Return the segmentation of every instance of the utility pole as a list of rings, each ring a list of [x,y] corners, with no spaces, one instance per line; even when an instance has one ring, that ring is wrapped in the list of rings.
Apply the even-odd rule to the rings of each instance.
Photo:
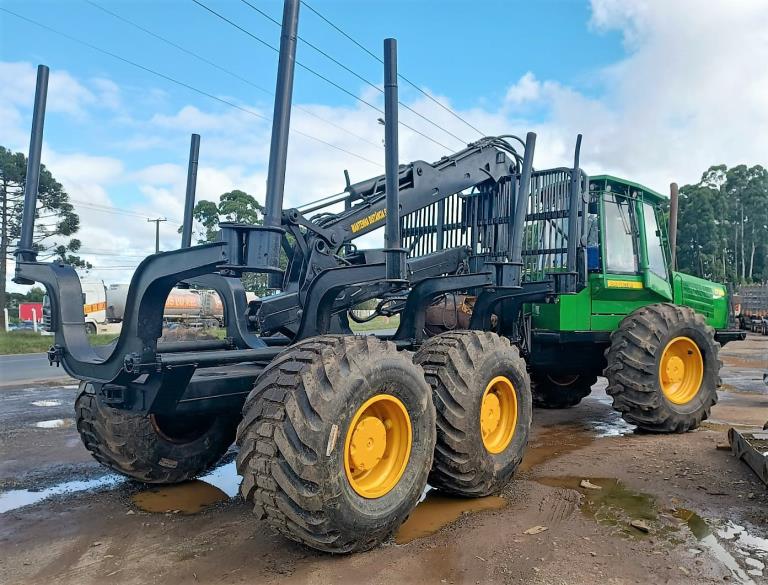
[[[147,219],[148,222],[153,222],[156,224],[155,231],[156,231],[155,238],[155,253],[159,253],[159,234],[160,222],[164,222],[168,220],[165,218],[157,218],[155,219]]]

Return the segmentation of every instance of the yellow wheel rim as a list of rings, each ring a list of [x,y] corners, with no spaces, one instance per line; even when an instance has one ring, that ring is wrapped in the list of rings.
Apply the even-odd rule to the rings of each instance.
[[[480,426],[483,444],[487,451],[493,454],[498,454],[505,450],[513,438],[517,422],[518,410],[517,396],[514,387],[509,379],[503,376],[497,376],[487,385],[482,398],[480,413]]]
[[[412,445],[412,426],[407,410],[401,401],[392,395],[378,394],[365,402],[356,412],[347,431],[344,450],[344,462],[346,477],[354,491],[363,497],[371,499],[381,497],[393,489],[403,474],[408,463]]]
[[[675,404],[685,404],[691,401],[697,394],[702,384],[704,369],[703,357],[696,343],[688,337],[676,337],[667,344],[662,354],[659,368],[659,381],[663,393],[668,400]]]

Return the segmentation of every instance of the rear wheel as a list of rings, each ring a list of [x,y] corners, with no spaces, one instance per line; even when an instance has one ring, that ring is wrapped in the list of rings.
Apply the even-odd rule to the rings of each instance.
[[[532,413],[530,382],[525,363],[514,346],[506,339],[490,332],[460,331],[441,334],[429,339],[414,356],[414,361],[424,368],[426,378],[432,387],[437,417],[437,441],[433,466],[429,479],[430,484],[443,491],[467,497],[479,497],[499,492],[509,481],[520,463],[528,438]]]
[[[535,372],[531,374],[533,405],[537,407],[552,409],[560,409],[572,407],[578,405],[582,399],[590,394],[592,385],[596,384],[597,376],[579,374],[555,375],[542,372]]]
[[[626,317],[611,337],[611,345],[606,353],[607,365],[605,373],[609,383],[607,391],[613,398],[613,407],[620,412],[626,421],[647,431],[668,433],[683,432],[697,428],[708,416],[711,408],[717,401],[717,390],[720,385],[719,370],[721,363],[718,356],[720,345],[715,341],[713,328],[708,326],[702,316],[687,307],[664,303],[645,306]]]
[[[85,331],[87,335],[96,335],[97,333],[97,329],[95,324],[91,322],[86,322],[85,325]]]
[[[143,415],[103,405],[94,393],[86,391],[87,384],[83,383],[81,392],[75,403],[77,429],[85,446],[97,461],[117,472],[141,482],[157,484],[173,484],[191,479],[215,465],[233,442],[237,421],[235,417],[220,415],[188,416],[168,415]]]
[[[435,441],[435,411],[423,371],[391,343],[369,336],[362,337],[325,335],[300,342],[277,357],[260,376],[243,409],[244,417],[239,427],[237,468],[242,478],[241,495],[254,505],[254,511],[284,536],[323,551],[343,553],[369,549],[389,537],[406,518],[423,494],[432,460]]]

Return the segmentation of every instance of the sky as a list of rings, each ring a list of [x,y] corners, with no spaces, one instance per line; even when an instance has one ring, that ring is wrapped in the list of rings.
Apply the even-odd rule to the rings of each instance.
[[[383,173],[383,127],[377,122],[382,107],[382,65],[312,12],[311,7],[378,56],[385,36],[398,38],[399,73],[464,118],[465,123],[401,80],[400,101],[431,121],[402,108],[399,119],[421,133],[400,128],[400,161],[435,160],[480,137],[473,127],[488,135],[537,133],[536,168],[570,165],[577,133],[583,133],[582,166],[589,173],[617,174],[665,193],[670,182],[695,183],[710,164],[768,164],[768,3],[764,0],[570,0],[529,2],[514,0],[308,0],[301,10],[297,59],[333,84],[299,66],[296,73],[285,199],[286,208],[343,190],[345,168],[354,182]],[[276,67],[280,28],[242,0],[111,1],[107,0],[1,0],[0,7],[46,26],[48,30],[0,10],[0,145],[27,153],[37,64],[51,67],[43,160],[69,194],[81,219],[82,256],[95,266],[83,279],[127,283],[135,265],[154,248],[154,226],[147,218],[167,217],[161,228],[161,250],[178,248],[190,133],[202,134],[197,199],[217,200],[219,194],[238,187],[263,201]],[[247,0],[274,20],[281,20],[282,1]],[[312,48],[308,42],[343,64],[347,71]],[[236,28],[210,12],[214,10],[242,28]]]

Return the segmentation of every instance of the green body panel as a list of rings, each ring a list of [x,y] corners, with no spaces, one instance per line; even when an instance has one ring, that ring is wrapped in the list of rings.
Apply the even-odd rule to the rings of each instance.
[[[674,303],[688,306],[704,316],[708,324],[717,329],[727,329],[729,314],[729,302],[726,289],[723,285],[679,272],[673,272]]]
[[[663,302],[672,302],[690,307],[704,316],[708,324],[718,329],[727,328],[729,305],[725,287],[713,282],[670,270],[669,248],[665,228],[658,207],[665,197],[639,184],[607,175],[590,177],[591,190],[599,205],[599,217],[604,218],[604,194],[624,195],[631,201],[637,250],[637,273],[612,274],[607,272],[604,254],[601,254],[600,272],[590,272],[587,287],[575,294],[561,294],[554,303],[529,305],[533,330],[562,331],[614,331],[628,314],[646,305]],[[656,260],[655,270],[651,268],[650,249],[655,246]],[[646,234],[646,223],[654,230],[654,221],[659,230],[654,233]],[[600,237],[606,232],[601,222]],[[604,251],[604,243],[600,240],[600,249]]]

